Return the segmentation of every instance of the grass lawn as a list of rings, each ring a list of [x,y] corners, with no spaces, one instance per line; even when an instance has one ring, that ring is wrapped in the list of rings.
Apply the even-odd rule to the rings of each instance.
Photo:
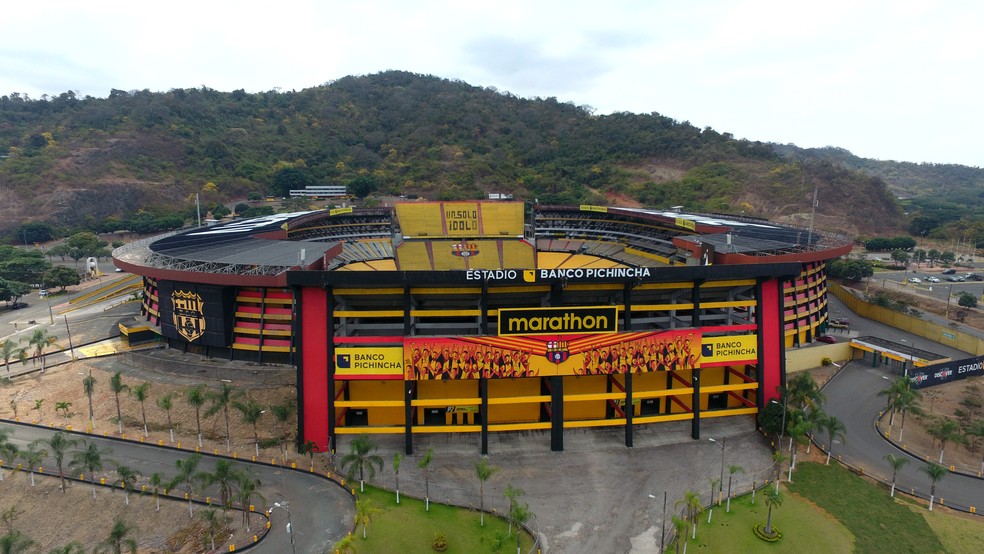
[[[707,511],[701,515],[697,531],[697,538],[688,543],[687,552],[721,553],[726,552],[754,553],[765,552],[832,552],[844,553],[853,551],[854,537],[842,524],[803,498],[781,489],[783,502],[781,506],[773,508],[772,523],[782,534],[782,539],[776,543],[764,542],[753,534],[752,527],[757,524],[765,524],[767,511],[761,492],[756,494],[755,504],[751,504],[751,496],[748,495],[732,500],[730,513],[725,513],[724,505],[714,508],[711,525],[707,525]]]
[[[365,492],[358,495],[360,499],[369,499],[380,512],[368,530],[368,539],[362,540],[362,525],[356,526],[353,536],[354,551],[358,554],[406,552],[434,552],[431,545],[436,533],[443,532],[448,540],[447,553],[465,553],[500,552],[492,548],[497,535],[504,535],[508,527],[506,520],[486,515],[484,527],[480,526],[479,512],[432,502],[429,511],[425,511],[424,501],[401,495],[401,503],[396,505],[394,493],[366,486]],[[515,552],[516,538],[514,529],[513,535],[503,541],[501,552]],[[533,543],[532,538],[522,533],[521,542],[523,552],[527,552]]]
[[[911,507],[905,503],[894,501],[883,487],[873,485],[838,465],[825,466],[817,463],[798,463],[793,475],[793,483],[787,485],[790,490],[810,500],[839,520],[856,538],[855,551],[866,553],[926,553],[943,552],[944,548],[933,529],[919,511],[926,508]],[[977,536],[981,537],[984,529],[979,523],[967,521],[977,526]],[[780,514],[786,508],[785,503],[779,508]]]

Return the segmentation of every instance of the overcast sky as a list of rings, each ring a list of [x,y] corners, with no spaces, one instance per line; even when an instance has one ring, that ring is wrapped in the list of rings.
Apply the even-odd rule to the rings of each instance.
[[[955,163],[984,168],[984,149],[979,138],[984,117],[984,2],[826,0],[822,2],[755,0],[548,1],[414,0],[372,2],[171,0],[166,2],[47,0],[40,2],[8,2],[0,10],[0,94],[25,93],[36,99],[69,91],[105,98],[111,89],[164,91],[204,85],[222,91],[300,90],[344,77],[395,69],[459,80],[527,97],[549,97],[595,108],[597,113],[653,112],[748,139],[810,147],[839,146],[863,157],[914,162]]]

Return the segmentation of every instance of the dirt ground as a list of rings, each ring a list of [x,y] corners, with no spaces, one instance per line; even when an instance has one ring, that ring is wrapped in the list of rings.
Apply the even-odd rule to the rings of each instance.
[[[125,506],[122,493],[97,490],[97,500],[92,498],[91,489],[84,485],[70,485],[66,495],[58,491],[58,479],[36,476],[37,487],[30,487],[29,474],[5,471],[0,487],[0,512],[16,506],[15,526],[37,543],[36,552],[44,552],[77,539],[91,549],[108,536],[115,517],[121,517],[136,529],[132,536],[138,540],[140,553],[187,552],[206,552],[201,523],[189,520],[186,502],[178,501],[162,502],[161,512],[157,512],[152,497],[130,496],[131,506]],[[115,398],[109,384],[112,373],[100,367],[104,362],[82,362],[50,369],[43,375],[22,378],[0,384],[0,418],[18,420],[79,429],[88,427],[88,401],[81,381],[90,371],[96,382],[93,398],[95,433],[118,436]],[[195,411],[185,400],[186,391],[202,378],[181,378],[135,369],[124,373],[124,383],[133,387],[145,381],[151,382],[149,397],[145,404],[149,434],[147,442],[170,442],[165,412],[157,406],[157,399],[169,392],[174,392],[172,415],[176,443],[192,450],[196,443]],[[230,406],[232,449],[240,459],[250,459],[254,454],[253,428],[243,422],[241,413]],[[224,417],[220,411],[216,416],[202,419],[203,451],[226,454]],[[125,438],[139,440],[143,433],[140,405],[131,394],[120,395]],[[246,545],[251,535],[245,532],[239,512],[229,512],[229,521],[216,540],[217,551],[228,551],[229,542]],[[283,459],[275,437],[274,420],[268,412],[261,416],[258,431],[260,440],[273,444],[260,450],[260,460]],[[248,390],[249,397],[266,407],[284,402],[294,394],[292,387],[265,387]],[[290,438],[297,431],[295,414],[285,425],[280,425],[281,437]],[[304,467],[309,462],[293,453],[288,460]],[[86,514],[87,524],[76,529],[79,512]],[[109,483],[116,480],[116,472],[108,471],[103,473]],[[259,523],[259,515],[250,524],[254,533]],[[68,410],[55,410],[60,403],[67,403]],[[219,383],[208,383],[210,391],[217,390]],[[147,475],[137,485],[146,484]],[[41,410],[34,409],[40,399]]]

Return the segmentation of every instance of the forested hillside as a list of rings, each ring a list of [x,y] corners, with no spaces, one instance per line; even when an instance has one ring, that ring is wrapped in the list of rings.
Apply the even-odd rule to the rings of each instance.
[[[659,207],[682,205],[690,211],[742,213],[806,223],[815,187],[820,190],[817,225],[861,234],[902,225],[901,212],[882,180],[825,159],[790,160],[779,155],[772,144],[736,140],[730,135],[655,114],[594,115],[590,109],[548,98],[524,99],[490,88],[403,72],[387,72],[369,76],[349,77],[301,91],[221,92],[206,87],[162,92],[113,90],[108,98],[77,97],[72,91],[36,100],[14,93],[0,99],[0,234],[10,237],[26,222],[48,222],[60,234],[101,225],[132,227],[135,213],[144,218],[180,214],[190,218],[196,192],[206,208],[241,201],[250,193],[286,195],[288,190],[310,184],[344,184],[359,198],[376,194],[413,194],[432,199],[483,198],[488,192],[511,193],[517,198],[554,203],[603,203]]]

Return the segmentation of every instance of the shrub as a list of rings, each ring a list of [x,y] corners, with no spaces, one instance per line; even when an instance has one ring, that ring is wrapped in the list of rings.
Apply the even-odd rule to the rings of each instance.
[[[772,526],[773,535],[767,535],[765,532],[765,524],[758,524],[753,527],[753,533],[760,539],[767,542],[777,542],[781,539],[782,535],[777,526],[773,525]]]
[[[432,542],[432,546],[435,551],[442,552],[446,551],[448,547],[447,535],[443,532],[436,532],[434,538]]]
[[[821,365],[825,367],[832,365],[832,361],[830,357],[824,357],[821,361]]]

